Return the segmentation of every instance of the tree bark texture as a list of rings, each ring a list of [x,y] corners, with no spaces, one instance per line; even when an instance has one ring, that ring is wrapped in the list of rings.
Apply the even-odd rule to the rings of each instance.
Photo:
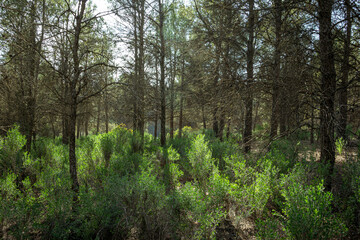
[[[334,63],[333,38],[331,30],[332,30],[332,23],[331,16],[332,12],[333,0],[318,0],[318,4],[319,12],[318,12],[320,36],[320,54],[321,88],[320,117],[320,132],[321,162],[328,164],[330,168],[325,180],[325,186],[327,190],[331,190],[331,174],[332,174],[335,162],[334,125],[334,104],[336,85],[336,75]]]

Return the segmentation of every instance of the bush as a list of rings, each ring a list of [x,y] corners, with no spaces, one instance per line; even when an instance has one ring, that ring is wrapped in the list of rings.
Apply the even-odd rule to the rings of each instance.
[[[22,154],[21,152],[26,143],[25,137],[19,131],[19,126],[15,126],[15,127],[9,130],[5,138],[1,140],[0,157],[0,176],[5,175],[9,171],[14,172],[12,173],[18,174],[22,165]]]
[[[323,183],[321,183],[315,186],[305,186],[297,182],[293,182],[286,188],[282,189],[282,194],[285,200],[284,206],[282,212],[284,216],[284,226],[286,234],[293,239],[330,239],[342,236],[346,231],[344,224],[332,214],[331,206],[332,198],[332,193],[324,191]]]
[[[108,168],[109,166],[111,156],[113,152],[113,138],[111,134],[112,133],[106,133],[108,134],[103,134],[100,141],[100,144],[104,159],[105,163],[105,168]]]
[[[212,158],[212,154],[207,145],[204,139],[204,135],[198,135],[192,142],[191,148],[188,153],[189,160],[192,166],[191,173],[193,177],[197,182],[202,190],[204,191],[206,190],[207,182],[211,174],[214,167],[214,159]]]
[[[278,169],[272,165],[271,161],[267,161],[262,163],[258,171],[251,167],[246,165],[246,161],[242,160],[235,164],[234,163],[235,183],[231,185],[232,189],[231,194],[235,202],[241,207],[239,210],[239,217],[247,217],[253,214],[260,216],[262,215],[265,209],[268,202],[273,195],[275,182],[277,178]]]
[[[170,146],[167,150],[168,152],[167,154],[168,158],[170,181],[170,185],[172,188],[179,187],[180,185],[179,180],[183,175],[184,174],[180,169],[178,163],[177,165],[178,160],[179,162],[180,156],[176,151],[176,150],[171,147]]]
[[[178,221],[178,229],[179,235],[184,236],[188,239],[215,239],[216,230],[216,226],[223,220],[226,214],[222,207],[217,206],[213,204],[213,200],[211,196],[205,193],[196,186],[191,184],[192,183],[187,182],[179,191],[177,195],[177,201],[180,218]]]

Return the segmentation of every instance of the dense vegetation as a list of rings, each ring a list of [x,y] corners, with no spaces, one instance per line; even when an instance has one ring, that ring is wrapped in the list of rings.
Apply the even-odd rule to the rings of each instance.
[[[0,238],[9,239],[324,239],[360,239],[360,47],[360,2],[356,0],[61,0],[0,0]]]
[[[68,147],[62,143],[60,138],[51,139],[45,138],[38,139],[29,153],[24,151],[25,137],[19,133],[18,127],[13,128],[0,142],[1,172],[1,197],[0,219],[2,227],[2,238],[84,239],[237,239],[241,237],[246,240],[255,235],[258,239],[334,239],[357,236],[359,228],[360,184],[360,163],[357,158],[346,157],[347,161],[335,169],[334,192],[324,191],[324,174],[327,170],[323,164],[315,161],[310,150],[290,138],[273,142],[266,152],[245,156],[239,148],[238,137],[231,135],[222,142],[214,136],[212,131],[194,131],[189,127],[185,127],[181,138],[176,135],[166,146],[161,147],[158,140],[145,133],[143,151],[138,151],[142,138],[123,126],[119,126],[111,132],[79,138],[76,143],[80,189],[78,198],[74,204],[69,173]],[[298,132],[296,138],[307,133]]]

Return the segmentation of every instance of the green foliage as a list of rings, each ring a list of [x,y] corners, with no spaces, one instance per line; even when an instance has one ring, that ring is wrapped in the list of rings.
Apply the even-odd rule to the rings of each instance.
[[[105,167],[108,168],[110,161],[111,156],[113,152],[113,139],[112,135],[108,133],[109,134],[103,134],[100,141],[100,144],[104,159],[105,163]]]
[[[257,215],[261,215],[264,211],[268,202],[271,198],[273,194],[276,177],[278,174],[278,169],[272,165],[271,161],[268,160],[259,164],[261,165],[259,171],[257,171],[253,168],[246,165],[246,161],[243,160],[233,164],[233,169],[235,176],[235,182],[231,186],[232,189],[231,194],[235,202],[243,207],[241,212],[238,214],[242,217],[247,217],[254,213]]]
[[[267,155],[268,158],[272,159],[274,164],[279,168],[281,173],[286,173],[287,169],[289,169],[294,166],[294,165],[297,161],[298,157],[298,153],[300,148],[300,142],[296,141],[291,141],[287,139],[281,139],[276,141],[275,141],[271,144],[269,153]]]
[[[342,217],[347,224],[348,228],[354,228],[354,226],[358,225],[358,218],[360,206],[360,161],[357,159],[349,158],[343,165],[341,177],[341,185],[338,187],[342,187],[336,192],[335,198],[336,204],[342,213]]]
[[[339,138],[337,138],[335,144],[337,152],[341,155],[346,144],[346,141],[341,137]]]
[[[10,164],[0,179],[0,224],[7,226],[6,233],[13,238],[67,239],[71,238],[86,239],[182,239],[215,239],[218,225],[235,213],[234,223],[245,218],[256,220],[256,236],[260,239],[324,239],[344,236],[346,228],[337,214],[332,211],[331,204],[336,203],[343,219],[349,228],[355,224],[360,202],[360,164],[356,161],[348,161],[343,167],[341,191],[333,195],[323,190],[322,177],[327,171],[327,167],[315,161],[297,161],[298,146],[292,146],[290,141],[276,142],[268,153],[258,159],[242,155],[236,143],[226,140],[222,143],[212,136],[210,131],[200,135],[191,130],[183,137],[169,140],[169,147],[161,147],[158,142],[146,134],[143,139],[126,128],[118,127],[110,133],[85,137],[77,140],[76,152],[80,190],[78,206],[74,212],[68,158],[68,146],[62,144],[56,139],[39,139],[30,153],[22,152],[25,138],[16,130],[10,131],[7,137],[0,139],[1,157],[5,157],[18,161],[15,172]],[[143,150],[139,151],[133,147],[143,141]]]
[[[183,176],[184,173],[180,170],[178,163],[177,165],[178,160],[179,162],[180,156],[176,151],[176,150],[171,147],[170,147],[167,149],[168,153],[167,152],[169,168],[170,180],[170,185],[173,187],[180,187],[179,179]]]
[[[315,186],[305,186],[297,182],[293,182],[286,188],[282,189],[282,194],[285,200],[284,207],[282,211],[284,215],[284,230],[291,239],[330,239],[341,236],[346,232],[346,228],[339,218],[335,217],[332,213],[331,207],[332,197],[332,193],[324,191],[323,183],[321,183]]]
[[[209,143],[209,149],[211,150],[212,154],[212,158],[216,159],[216,163],[217,167],[221,170],[225,170],[225,162],[224,158],[227,156],[230,156],[240,151],[239,146],[238,144],[233,144],[227,141],[220,141],[219,139],[215,138],[216,139],[212,139]]]
[[[19,131],[19,126],[15,126],[15,127],[9,130],[5,138],[1,140],[0,157],[0,176],[5,175],[9,170],[15,173],[19,172],[22,165],[22,154],[21,152],[26,143],[25,137]]]
[[[267,240],[283,240],[287,239],[284,235],[283,231],[281,230],[282,226],[280,221],[276,218],[272,217],[269,217],[264,220],[259,218],[256,222],[256,228],[257,230],[256,235],[257,239],[262,240],[262,239]]]
[[[192,166],[191,173],[193,177],[197,182],[202,190],[205,191],[208,179],[214,167],[214,159],[212,158],[212,154],[207,145],[204,139],[205,135],[198,135],[192,142],[191,148],[189,150],[188,154],[189,160]]]
[[[180,223],[180,231],[183,231],[181,235],[185,236],[189,239],[215,239],[215,233],[216,227],[221,221],[225,217],[225,213],[223,209],[213,204],[213,200],[210,194],[205,193],[194,185],[190,183],[186,183],[179,191],[178,198],[178,207],[179,211],[181,211],[180,215],[181,217],[179,221]]]

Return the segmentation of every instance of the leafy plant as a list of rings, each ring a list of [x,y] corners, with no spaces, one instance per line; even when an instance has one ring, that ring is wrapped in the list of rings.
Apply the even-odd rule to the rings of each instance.
[[[284,206],[282,212],[284,216],[284,225],[285,231],[290,238],[295,239],[330,239],[341,236],[347,231],[344,225],[340,220],[332,214],[331,204],[332,200],[332,192],[326,192],[322,183],[315,186],[305,186],[297,182],[293,182],[286,188],[282,190],[282,194],[285,200]]]
[[[104,157],[105,163],[105,167],[108,168],[110,161],[111,156],[113,152],[113,139],[111,134],[109,133],[107,134],[102,135],[101,140],[101,149]]]
[[[19,130],[19,126],[16,125],[16,126],[8,131],[6,137],[1,141],[0,156],[0,176],[5,174],[10,170],[16,174],[20,171],[19,170],[22,165],[22,156],[21,151],[25,145],[26,141],[25,136],[22,135]]]
[[[198,183],[201,189],[205,192],[208,179],[209,178],[214,167],[214,159],[212,158],[212,154],[207,145],[204,139],[205,136],[201,134],[196,137],[192,142],[191,148],[188,153],[189,160],[192,166],[191,172],[193,177]]]
[[[336,148],[337,152],[341,155],[344,149],[345,144],[346,146],[346,142],[341,136],[339,139],[338,137],[335,143]]]

